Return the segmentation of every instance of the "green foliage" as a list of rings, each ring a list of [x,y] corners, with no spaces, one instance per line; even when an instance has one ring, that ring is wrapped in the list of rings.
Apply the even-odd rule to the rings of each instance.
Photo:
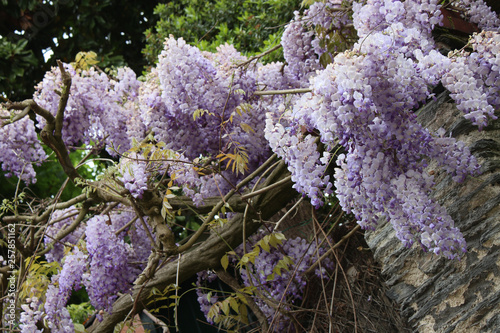
[[[56,64],[56,58],[69,64],[78,52],[94,51],[99,57],[101,67],[129,65],[137,74],[141,72],[146,62],[141,53],[145,41],[143,35],[146,28],[154,24],[152,12],[159,1],[144,1],[80,0],[56,0],[50,1],[25,0],[21,1],[7,1],[0,8],[0,36],[4,36],[0,40],[0,94],[4,93],[12,100],[21,100],[32,96],[35,84],[41,80],[46,71]],[[13,45],[20,49],[6,59],[4,56]],[[44,52],[52,50],[54,55],[45,63]],[[10,77],[6,81],[3,76]]]
[[[173,307],[177,305],[180,297],[176,293],[179,288],[172,284],[164,288],[163,291],[155,287],[151,288],[150,297],[152,299],[148,304],[148,308],[151,313],[158,313],[161,309]],[[155,304],[158,302],[162,302],[165,301],[171,301],[168,304],[159,306]]]
[[[201,117],[205,114],[212,116],[214,116],[215,115],[207,110],[203,109],[198,109],[193,112],[193,120],[195,120]]]
[[[249,324],[248,320],[248,316],[247,301],[242,293],[234,293],[220,301],[219,301],[212,305],[208,313],[208,318],[210,318],[215,324],[219,324],[230,332],[237,332],[240,330],[233,329],[237,324],[241,323],[245,324]]]
[[[197,0],[179,0],[157,5],[154,12],[160,19],[157,23],[155,29],[150,28],[145,32],[147,45],[143,51],[150,63],[154,63],[163,48],[163,41],[171,35],[177,38],[182,37],[189,43],[207,51],[215,51],[219,45],[227,43],[233,44],[236,49],[247,55],[255,55],[267,50],[280,43],[280,37],[285,25],[293,18],[293,11],[299,8],[300,0],[211,0],[207,1]],[[264,59],[269,62],[282,59],[282,53],[275,52]]]
[[[236,145],[232,153],[222,153],[217,156],[221,162],[226,161],[226,169],[231,168],[232,172],[237,174],[241,173],[242,174],[248,171],[248,154],[245,147],[240,146],[238,142],[235,142]],[[252,128],[247,125],[250,129]]]
[[[162,205],[161,214],[164,219],[168,219],[171,220],[175,219],[175,212],[172,211],[172,207],[168,201],[168,200],[176,197],[176,195],[172,192],[178,190],[179,188],[175,186],[173,186],[173,180],[170,180],[168,184],[167,185],[167,189],[165,192],[163,199]]]
[[[76,55],[75,60],[76,61],[71,63],[71,65],[77,70],[87,70],[94,65],[95,65],[100,62],[97,59],[97,55],[95,52],[91,51],[89,52],[80,52]]]
[[[270,281],[274,280],[276,274],[280,276],[282,275],[282,271],[290,271],[290,268],[294,263],[291,257],[287,256],[284,256],[283,259],[280,259],[273,269],[273,273],[268,276],[267,275],[266,281]]]
[[[76,304],[71,304],[67,306],[67,308],[69,312],[72,319],[73,323],[78,324],[83,324],[87,319],[87,318],[93,314],[95,310],[93,306],[88,302],[82,302],[84,303]]]
[[[27,268],[27,275],[26,279],[22,285],[19,294],[20,299],[24,299],[31,296],[36,296],[40,298],[44,295],[50,282],[50,276],[57,274],[61,267],[58,262],[49,262],[40,259],[40,256],[25,258],[25,265]],[[33,294],[33,291],[36,291],[36,294]]]
[[[231,332],[238,332],[239,323],[248,324],[247,311],[247,301],[245,297],[249,296],[256,297],[254,296],[263,297],[258,291],[258,286],[251,285],[243,287],[225,298],[213,304],[209,311],[208,316],[215,323]],[[247,265],[254,264],[261,251],[269,252],[283,243],[286,238],[281,232],[266,235],[256,243],[254,245],[252,251],[246,253],[237,261],[236,268],[241,269],[248,268],[247,273],[252,274],[253,270]],[[290,271],[290,267],[293,267],[294,263],[291,257],[285,255],[273,268],[272,274],[266,277],[267,281],[273,280],[276,274],[281,276],[283,271]],[[236,256],[235,251],[230,251],[221,258],[221,265],[225,271],[229,266],[229,256]],[[210,299],[210,292],[207,297]]]
[[[10,41],[5,38],[0,38],[0,95],[3,91],[5,95],[4,97],[14,94],[17,89],[22,89],[23,87],[19,83],[20,79],[29,71],[30,67],[37,65],[37,60],[32,51],[28,47],[28,40],[19,40],[16,42]]]
[[[26,196],[26,192],[21,192],[12,200],[7,199],[3,199],[1,204],[0,205],[0,218],[4,213],[8,212],[16,214],[19,203],[23,203],[24,200]]]
[[[249,263],[253,264],[260,253],[261,249],[267,252],[270,252],[271,248],[275,248],[279,245],[281,245],[286,238],[281,232],[278,232],[266,235],[256,243],[253,247],[252,251],[246,253],[240,258],[238,264],[237,262],[237,267],[241,269],[242,268]],[[230,255],[235,255],[235,251],[231,251],[227,253]]]

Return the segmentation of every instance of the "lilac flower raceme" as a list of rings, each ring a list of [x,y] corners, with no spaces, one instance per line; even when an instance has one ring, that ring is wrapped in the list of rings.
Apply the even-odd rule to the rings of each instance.
[[[139,275],[143,268],[151,252],[152,246],[151,241],[143,225],[136,216],[136,214],[133,209],[124,207],[121,204],[110,212],[109,217],[111,223],[110,228],[115,235],[119,230],[123,230],[117,237],[124,240],[128,237],[130,242],[126,244],[130,274],[135,275]],[[148,216],[143,217],[143,218],[150,233],[155,237],[148,223]],[[130,222],[134,222],[131,225]]]
[[[212,305],[213,305],[218,301],[219,297],[216,293],[209,292],[203,289],[203,285],[214,281],[217,279],[217,275],[212,272],[208,271],[197,272],[197,280],[196,284],[198,288],[196,289],[197,299],[201,310],[204,314],[206,318],[209,323],[213,323],[212,318],[208,317],[208,314]]]
[[[147,163],[142,156],[140,156],[135,153],[130,153],[127,157],[122,159],[119,168],[120,168],[121,176],[117,178],[123,182],[124,186],[131,194],[135,198],[142,198],[143,193],[148,189],[147,183],[150,173],[147,169]]]
[[[123,292],[129,289],[131,283],[136,276],[131,271],[128,264],[128,257],[129,247],[123,240],[118,238],[113,232],[111,226],[107,224],[107,218],[103,216],[93,216],[87,223],[86,233],[88,257],[90,261],[90,277],[86,284],[86,288],[90,298],[91,303],[95,308],[110,311],[113,303],[117,297],[117,292]]]
[[[465,10],[465,14],[464,15],[470,22],[475,23],[483,30],[496,31],[497,33],[500,26],[500,19],[492,9],[486,4],[484,0],[459,0],[454,2],[454,5]]]
[[[87,255],[86,255],[76,247],[75,247],[70,255],[66,255],[64,262],[61,272],[59,274],[59,294],[61,295],[61,299],[68,299],[71,294],[71,290],[79,290],[81,287],[84,274],[88,270],[86,262],[87,260]]]
[[[254,264],[249,264],[241,273],[244,285],[249,286],[253,285],[258,286],[260,292],[272,302],[284,302],[286,308],[286,303],[294,303],[301,299],[308,280],[304,273],[326,251],[323,247],[318,247],[315,242],[310,243],[302,238],[298,237],[293,239],[285,240],[279,248],[274,248],[269,252],[262,250],[256,259]],[[277,311],[264,300],[257,297],[256,303],[266,316],[271,324]],[[282,270],[281,274],[275,274],[271,280],[274,267],[287,255],[293,263],[289,270]],[[333,270],[333,264],[329,259],[325,259],[322,263],[322,268],[315,271],[316,276],[323,278],[327,277],[326,272]],[[289,318],[281,316],[273,327],[275,332],[280,332],[291,324]],[[242,256],[241,245],[238,252]],[[252,279],[252,284],[248,279]]]
[[[486,32],[476,35],[471,43],[474,50],[472,54],[461,53],[448,58],[435,51],[431,31],[443,19],[436,0],[423,1],[371,0],[364,3],[353,3],[353,22],[360,38],[351,51],[338,54],[327,68],[311,78],[311,92],[294,101],[291,112],[268,116],[265,133],[272,149],[287,161],[298,190],[309,196],[314,204],[321,204],[321,192],[331,189],[329,178],[324,171],[329,155],[320,156],[316,147],[305,133],[317,130],[322,144],[330,151],[339,142],[346,152],[338,157],[334,183],[337,195],[344,210],[354,213],[363,228],[374,229],[380,218],[385,217],[390,220],[402,242],[410,247],[415,241],[425,249],[456,259],[466,246],[462,236],[445,210],[428,197],[435,182],[425,169],[431,160],[435,160],[458,181],[463,181],[467,175],[476,175],[479,165],[466,147],[452,138],[445,138],[441,133],[431,133],[416,122],[413,110],[432,96],[429,87],[438,84],[441,80],[466,116],[481,128],[486,125],[488,118],[495,119],[493,111],[499,103],[497,32]],[[307,141],[310,148],[304,149]],[[310,158],[304,157],[307,150]]]
[[[471,42],[474,52],[470,54],[462,51],[451,58],[450,70],[445,73],[442,81],[444,86],[451,92],[450,96],[457,102],[457,108],[465,113],[465,118],[471,120],[473,124],[477,125],[480,129],[487,125],[488,119],[496,119],[495,110],[500,104],[500,58],[499,53],[500,33],[487,31],[479,34],[475,34]]]
[[[26,303],[21,305],[22,313],[21,311],[20,323],[19,328],[21,329],[21,333],[42,333],[42,331],[37,328],[36,323],[43,317],[43,313],[40,309],[41,302],[38,297],[32,297],[26,300]]]
[[[143,111],[144,123],[153,131],[155,139],[166,144],[165,148],[176,152],[179,163],[170,163],[176,170],[176,181],[197,203],[201,203],[204,197],[218,196],[240,180],[243,174],[236,174],[230,170],[218,170],[221,174],[209,173],[205,176],[194,173],[190,161],[200,158],[215,160],[219,154],[234,154],[234,150],[253,152],[248,155],[247,171],[253,170],[269,156],[269,151],[263,135],[265,109],[256,100],[252,93],[257,89],[257,80],[253,71],[245,70],[237,65],[248,60],[229,45],[220,46],[215,54],[204,53],[195,47],[186,44],[184,40],[171,37],[165,41],[165,48],[160,57],[158,64],[148,76],[140,91],[139,102],[139,109]]]
[[[287,73],[290,78],[289,82],[296,82],[295,86],[302,86],[303,82],[307,83],[309,77],[315,70],[319,68],[319,60],[315,58],[315,51],[312,43],[314,33],[304,27],[296,12],[296,19],[289,23],[284,32],[282,38],[283,51],[285,59],[287,63]]]
[[[47,157],[37,137],[33,121],[29,117],[25,117],[13,123],[2,126],[3,120],[0,123],[0,153],[2,157],[0,163],[2,170],[6,172],[6,177],[14,176],[18,177],[27,184],[36,183],[36,174],[33,165],[40,165]],[[7,110],[0,106],[0,118],[8,118],[11,116]]]
[[[116,156],[115,149],[122,153],[130,148],[130,138],[126,135],[128,121],[134,114],[134,110],[129,103],[136,98],[140,84],[132,70],[127,68],[122,68],[117,71],[117,82],[103,72],[93,69],[78,72],[70,65],[64,64],[65,68],[72,78],[72,83],[68,102],[64,112],[63,129],[62,133],[64,143],[70,147],[78,146],[83,143],[90,144],[91,140],[95,142],[106,139],[107,151]],[[62,82],[60,70],[54,66],[51,71],[47,72],[42,82],[37,85],[34,100],[42,107],[48,110],[55,115],[58,108],[60,97],[58,93],[62,86]],[[46,122],[43,117],[37,115],[38,127],[42,129]]]
[[[51,332],[62,333],[74,332],[75,328],[70,316],[69,312],[66,307],[66,303],[69,297],[69,295],[66,297],[62,297],[57,287],[52,284],[50,284],[45,295],[46,300],[45,303],[44,308],[46,315],[46,319],[48,326],[51,330]],[[54,276],[52,280],[56,280],[58,276]]]
[[[72,290],[76,290],[80,289],[81,285],[86,282],[87,274],[83,273],[87,271],[87,256],[77,248],[75,247],[72,253],[66,256],[63,267],[59,274],[52,277],[52,282],[48,287],[46,294],[46,298],[44,307],[46,315],[46,320],[50,329],[55,332],[70,332],[74,325],[66,308],[66,304],[70,298]]]

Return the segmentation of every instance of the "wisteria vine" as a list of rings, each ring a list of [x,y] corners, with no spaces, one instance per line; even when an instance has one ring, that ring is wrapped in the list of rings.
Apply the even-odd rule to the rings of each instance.
[[[101,182],[78,180],[87,191],[86,204],[55,209],[44,219],[43,234],[46,261],[61,264],[60,270],[51,279],[42,298],[32,297],[23,304],[20,325],[21,332],[38,332],[34,322],[45,320],[54,333],[75,330],[66,305],[72,291],[84,286],[94,308],[110,312],[119,292],[126,293],[140,273],[158,264],[156,254],[179,249],[175,243],[168,249],[163,238],[171,237],[176,214],[168,201],[181,195],[199,208],[212,197],[222,197],[275,153],[286,163],[296,191],[309,198],[313,206],[320,207],[328,196],[334,194],[345,212],[353,213],[362,229],[375,229],[382,218],[390,221],[402,243],[408,247],[417,244],[427,251],[453,259],[460,258],[466,247],[464,238],[445,209],[430,197],[436,181],[427,168],[432,161],[459,183],[479,173],[480,166],[465,144],[445,135],[444,129],[433,132],[418,123],[415,111],[435,96],[432,89],[441,84],[468,120],[481,131],[495,118],[500,102],[500,18],[481,0],[459,0],[453,2],[464,18],[479,27],[464,48],[445,55],[433,38],[433,29],[443,22],[442,0],[380,0],[352,1],[329,0],[315,2],[288,24],[281,40],[285,63],[256,64],[229,45],[221,45],[215,53],[204,52],[180,39],[169,37],[156,65],[140,79],[129,67],[105,72],[96,67],[84,70],[65,64],[50,70],[37,86],[33,99],[24,104],[7,103],[0,108],[0,163],[7,176],[15,176],[27,184],[37,181],[34,167],[48,158],[38,138],[44,130],[57,135],[57,129],[50,128],[57,117],[62,116],[62,140],[55,145],[71,151],[85,144],[103,146],[115,160]],[[300,239],[289,239],[278,250],[262,252],[258,260],[239,275],[245,285],[259,284],[260,292],[275,300],[299,300],[306,282],[303,274],[313,262],[313,252],[323,253],[323,249]],[[269,279],[270,271],[285,255],[300,263],[293,278],[289,272]],[[202,309],[206,312],[221,298],[209,297],[199,289],[198,294]],[[256,299],[266,318],[272,323],[275,309],[262,299]],[[63,239],[56,239],[58,234],[76,220],[81,224]],[[121,204],[107,209],[97,205],[99,196]],[[71,76],[71,88],[64,85],[63,70]],[[60,109],[61,96],[69,97],[64,110]],[[248,191],[261,180],[254,179],[243,190]],[[277,330],[288,324],[286,320],[275,326]],[[232,207],[224,202],[228,214]]]

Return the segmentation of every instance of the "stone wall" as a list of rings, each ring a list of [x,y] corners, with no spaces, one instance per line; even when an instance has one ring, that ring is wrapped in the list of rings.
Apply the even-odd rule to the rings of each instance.
[[[454,137],[467,143],[473,153],[481,163],[483,172],[481,176],[467,179],[463,184],[454,183],[445,172],[436,172],[436,185],[433,195],[438,202],[444,205],[466,238],[468,252],[459,260],[451,261],[423,251],[417,244],[407,250],[397,239],[390,223],[383,222],[375,232],[366,232],[366,239],[376,258],[382,266],[382,273],[387,280],[388,296],[400,305],[402,313],[407,319],[415,332],[500,332],[500,121],[495,121],[481,132],[468,121],[463,118],[446,93],[441,93],[438,98],[419,110],[419,121],[433,131],[442,126]],[[431,164],[429,171],[434,170]]]

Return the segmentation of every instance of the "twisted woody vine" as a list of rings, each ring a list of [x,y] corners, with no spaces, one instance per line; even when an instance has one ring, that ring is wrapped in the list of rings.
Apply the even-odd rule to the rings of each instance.
[[[94,326],[123,323],[144,306],[133,300],[150,296],[160,271],[170,269],[178,277],[158,290],[176,306],[178,279],[197,274],[197,297],[208,322],[231,330],[247,323],[251,311],[265,330],[279,332],[298,323],[287,313],[303,295],[306,271],[323,280],[331,277],[332,260],[327,256],[328,242],[317,243],[301,238],[286,239],[265,216],[285,207],[266,208],[264,197],[273,191],[288,191],[290,184],[300,197],[319,209],[335,197],[344,212],[353,214],[361,229],[375,229],[381,219],[389,220],[402,243],[457,261],[468,248],[464,238],[445,209],[430,197],[435,177],[426,167],[432,162],[459,182],[479,174],[480,166],[465,144],[439,131],[433,132],[417,123],[415,110],[433,98],[433,89],[442,84],[465,117],[480,130],[486,127],[500,105],[500,19],[483,1],[391,0],[344,1],[328,0],[309,3],[286,27],[281,40],[285,62],[262,63],[258,57],[247,58],[230,45],[221,45],[215,53],[204,52],[174,36],[168,38],[155,66],[139,78],[130,68],[100,69],[89,53],[73,63],[58,62],[36,87],[33,99],[1,104],[0,150],[2,171],[19,180],[16,196],[2,203],[2,227],[16,225],[16,268],[2,267],[2,275],[17,276],[17,320],[3,319],[3,327],[28,332],[83,332],[86,328],[71,315],[70,295],[83,288],[97,317]],[[42,165],[51,155],[58,161],[69,181],[82,189],[82,194],[63,202],[55,196],[28,206],[21,188],[37,181],[34,165]],[[442,50],[434,39],[433,30],[444,23],[443,7],[452,7],[477,28],[462,50]],[[209,252],[221,243],[213,261],[198,264],[198,270],[184,273],[182,263],[198,246]],[[92,180],[82,177],[80,166],[101,160],[97,155],[104,150],[109,157],[106,169]],[[237,285],[232,293],[218,293],[205,286],[216,278]],[[181,240],[173,226],[196,219],[197,229]],[[244,234],[225,244],[225,231],[240,223]],[[84,146],[90,153],[76,164],[70,159],[70,153]],[[210,234],[211,247],[203,248],[202,234]]]

